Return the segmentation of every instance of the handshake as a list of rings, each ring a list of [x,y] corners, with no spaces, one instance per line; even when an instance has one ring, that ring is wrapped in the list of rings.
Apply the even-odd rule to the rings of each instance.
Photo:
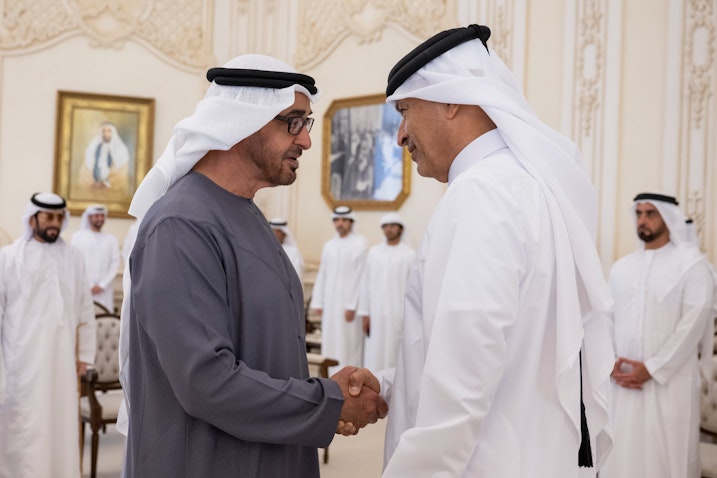
[[[360,429],[371,423],[375,423],[378,419],[382,419],[387,415],[388,405],[379,395],[380,385],[377,378],[367,369],[347,366],[330,378],[338,383],[344,397],[344,404],[342,408],[336,432],[345,436],[356,435]]]

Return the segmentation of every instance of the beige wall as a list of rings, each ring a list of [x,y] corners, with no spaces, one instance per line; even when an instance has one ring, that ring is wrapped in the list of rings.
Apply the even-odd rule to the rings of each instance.
[[[388,2],[381,0],[320,2],[313,0],[186,0],[174,2],[110,2],[120,10],[72,11],[56,0],[7,0],[0,5],[4,17],[24,6],[56,11],[53,15],[25,16],[26,27],[15,24],[0,35],[0,242],[21,234],[20,216],[31,193],[52,188],[57,90],[65,90],[154,98],[157,104],[153,146],[155,159],[162,152],[176,122],[190,113],[206,88],[204,71],[246,51],[273,54],[315,77],[324,95],[313,107],[317,121],[312,134],[313,146],[302,158],[297,182],[290,187],[260,192],[255,200],[268,216],[287,216],[307,263],[317,265],[323,243],[333,235],[329,207],[321,196],[322,118],[333,100],[384,92],[387,70],[405,53],[436,31],[474,21],[487,24],[494,29],[493,45],[519,76],[528,99],[545,122],[574,139],[582,149],[600,196],[601,211],[599,245],[605,267],[635,247],[633,227],[627,211],[632,195],[645,189],[677,194],[690,212],[700,217],[703,245],[714,260],[717,243],[714,221],[715,141],[706,139],[717,113],[717,71],[712,56],[695,54],[685,61],[683,43],[714,55],[717,40],[693,29],[688,0],[612,0],[575,2],[556,0],[423,0]],[[410,195],[399,211],[407,222],[408,241],[416,246],[445,185],[417,176],[414,167]],[[381,239],[378,220],[385,211],[358,211],[358,228],[374,243]],[[122,241],[131,220],[111,218],[106,228]],[[700,79],[711,96],[691,101],[686,87]],[[693,120],[700,100],[705,111],[701,125]],[[79,218],[72,218],[66,238],[78,227]],[[702,20],[715,27],[714,13]]]

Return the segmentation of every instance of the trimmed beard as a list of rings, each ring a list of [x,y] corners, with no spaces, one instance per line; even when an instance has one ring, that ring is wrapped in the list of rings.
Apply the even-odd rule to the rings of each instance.
[[[36,227],[34,231],[37,236],[41,238],[44,242],[51,243],[56,242],[60,235],[60,229],[55,227],[50,227],[43,229],[39,229]],[[56,230],[58,233],[53,236],[49,235],[48,232],[50,230]]]

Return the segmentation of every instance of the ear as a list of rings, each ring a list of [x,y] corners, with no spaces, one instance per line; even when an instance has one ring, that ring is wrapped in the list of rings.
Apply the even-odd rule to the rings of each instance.
[[[456,117],[461,107],[461,105],[457,104],[447,104],[445,105],[446,109],[445,114],[447,119],[452,119]]]

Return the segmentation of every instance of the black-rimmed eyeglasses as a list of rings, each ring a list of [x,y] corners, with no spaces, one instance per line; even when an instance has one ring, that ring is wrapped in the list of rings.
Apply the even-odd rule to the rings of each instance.
[[[286,122],[288,126],[288,132],[292,135],[298,135],[301,131],[303,127],[306,127],[307,132],[310,132],[312,128],[314,122],[314,118],[309,117],[305,118],[296,116],[289,116],[291,117],[277,115],[274,119],[281,121]]]

